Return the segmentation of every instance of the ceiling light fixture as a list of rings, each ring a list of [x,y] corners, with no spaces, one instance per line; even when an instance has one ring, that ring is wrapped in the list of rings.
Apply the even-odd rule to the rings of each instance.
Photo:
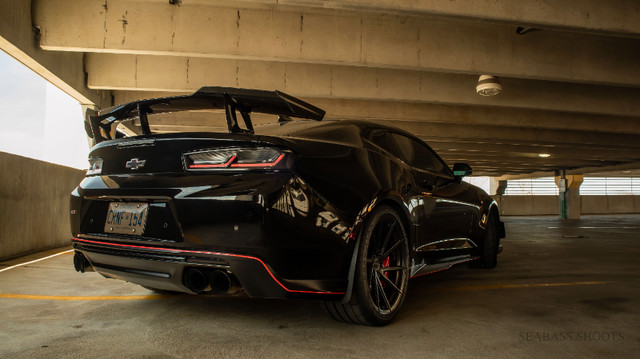
[[[545,158],[551,157],[551,154],[543,153],[537,155],[540,157]]]
[[[502,92],[502,86],[500,81],[497,77],[489,75],[480,75],[476,88],[477,93],[482,96],[496,96]]]

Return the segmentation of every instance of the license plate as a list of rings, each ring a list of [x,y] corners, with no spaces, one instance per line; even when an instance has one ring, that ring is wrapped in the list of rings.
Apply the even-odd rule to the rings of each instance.
[[[112,202],[109,205],[104,231],[106,233],[131,234],[135,234],[139,235],[143,234],[146,222],[148,211],[148,203],[130,203]]]

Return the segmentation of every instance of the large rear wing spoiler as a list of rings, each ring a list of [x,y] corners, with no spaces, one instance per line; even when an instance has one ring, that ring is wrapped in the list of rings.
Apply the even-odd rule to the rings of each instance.
[[[318,121],[323,119],[325,111],[299,99],[281,92],[220,87],[203,87],[191,95],[148,99],[128,103],[96,112],[91,110],[86,111],[86,120],[90,125],[86,132],[98,143],[107,140],[113,139],[114,135],[113,127],[114,123],[133,118],[139,118],[143,135],[151,134],[147,115],[161,113],[182,111],[212,109],[224,109],[229,133],[254,133],[250,115],[253,112],[277,115],[285,118],[290,117],[310,119]],[[245,128],[241,128],[238,122],[237,111],[241,114]]]

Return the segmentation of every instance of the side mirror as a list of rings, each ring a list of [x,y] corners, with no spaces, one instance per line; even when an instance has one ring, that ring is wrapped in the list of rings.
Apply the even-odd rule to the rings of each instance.
[[[461,180],[463,177],[471,175],[473,172],[471,166],[465,163],[455,163],[453,167],[453,173],[456,178],[456,179]]]

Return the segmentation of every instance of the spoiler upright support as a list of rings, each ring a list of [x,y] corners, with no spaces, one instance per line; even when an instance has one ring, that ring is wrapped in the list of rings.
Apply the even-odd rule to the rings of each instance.
[[[251,121],[249,112],[239,109],[244,122],[247,129],[240,128],[238,123],[236,111],[237,109],[237,103],[233,99],[228,93],[224,93],[223,96],[224,100],[225,114],[228,127],[229,133],[254,133],[254,129]]]

